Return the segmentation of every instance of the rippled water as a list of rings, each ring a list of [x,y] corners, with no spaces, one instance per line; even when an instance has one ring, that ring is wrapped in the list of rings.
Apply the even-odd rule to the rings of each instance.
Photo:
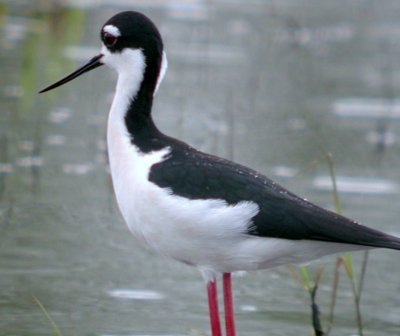
[[[128,232],[116,208],[108,173],[105,140],[105,123],[115,84],[115,74],[103,67],[47,95],[38,95],[36,91],[75,68],[99,50],[98,29],[107,18],[120,10],[138,9],[152,17],[162,32],[169,57],[169,70],[155,102],[155,118],[161,129],[203,150],[234,159],[274,178],[288,188],[325,207],[333,209],[332,185],[326,153],[332,153],[343,212],[368,225],[399,235],[400,173],[398,104],[400,83],[398,64],[400,27],[397,1],[320,2],[316,0],[258,1],[241,2],[235,1],[97,1],[37,2],[19,1],[0,1],[0,54],[2,73],[0,80],[0,335],[52,335],[52,328],[33,298],[38,298],[65,335],[202,335],[210,333],[204,285],[196,270],[158,256],[138,245]],[[311,334],[309,296],[292,277],[286,267],[235,277],[235,302],[239,335],[307,335]],[[400,255],[392,251],[374,251],[370,255],[362,298],[362,312],[366,335],[400,335]],[[357,333],[354,308],[350,285],[342,271],[332,335],[353,335]],[[318,301],[326,328],[335,256],[310,265],[313,274],[318,265],[325,264],[325,275],[319,288]],[[360,271],[362,254],[354,254],[355,270]]]

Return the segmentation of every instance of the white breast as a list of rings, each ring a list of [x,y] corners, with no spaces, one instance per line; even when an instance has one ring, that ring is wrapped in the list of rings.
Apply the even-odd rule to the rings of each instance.
[[[120,210],[131,232],[141,241],[160,253],[189,264],[215,269],[232,262],[232,250],[226,246],[234,246],[242,241],[251,219],[258,211],[258,206],[250,202],[242,202],[233,206],[227,205],[223,200],[192,200],[172,194],[168,188],[161,188],[147,179],[152,165],[163,160],[169,152],[169,147],[147,154],[140,153],[130,142],[126,130],[119,123],[109,122],[108,129],[108,147],[111,172],[115,193]]]
[[[124,125],[109,121],[108,129],[108,147],[112,178],[117,201],[122,214],[131,232],[140,240],[159,253],[183,262],[199,267],[206,278],[212,278],[215,272],[228,272],[242,270],[251,270],[307,261],[329,254],[345,250],[355,250],[363,247],[314,241],[300,241],[250,236],[246,232],[251,220],[259,211],[257,204],[244,201],[234,205],[229,205],[222,200],[192,200],[172,194],[167,188],[161,188],[147,179],[152,165],[162,161],[169,152],[168,148],[142,155],[131,143]]]
[[[125,115],[131,99],[139,89],[145,67],[144,57],[141,50],[123,52],[118,55],[107,55],[105,59],[109,65],[121,64],[125,66],[115,66],[119,74],[115,96],[108,119],[107,138],[111,175],[118,204],[122,214],[129,228],[138,239],[146,243],[158,252],[193,265],[205,265],[225,263],[232,259],[229,249],[224,248],[230,241],[233,245],[242,239],[251,219],[258,211],[258,206],[250,202],[243,202],[231,207],[221,200],[192,200],[174,195],[167,189],[159,187],[147,179],[152,165],[163,160],[171,149],[167,148],[146,154],[140,152],[132,143],[125,124]],[[119,60],[114,59],[119,56]]]
[[[240,270],[250,270],[275,266],[287,263],[301,262],[346,249],[343,245],[316,241],[294,241],[281,239],[257,237],[246,234],[247,229],[259,209],[257,203],[242,201],[235,205],[229,205],[222,200],[213,199],[207,200],[192,200],[172,194],[171,190],[159,187],[148,180],[151,165],[163,161],[170,151],[168,147],[146,154],[140,152],[132,143],[125,125],[125,114],[132,98],[138,91],[142,80],[145,67],[145,59],[141,50],[129,50],[112,55],[103,49],[105,63],[115,68],[119,73],[116,93],[108,119],[107,138],[111,174],[117,201],[122,214],[131,232],[141,241],[160,253],[200,268],[206,278],[212,277],[215,272],[228,272]],[[351,244],[347,249],[352,248]]]

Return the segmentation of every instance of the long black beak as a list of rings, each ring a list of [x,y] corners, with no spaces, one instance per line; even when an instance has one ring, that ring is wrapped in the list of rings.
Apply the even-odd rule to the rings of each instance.
[[[100,60],[103,56],[104,55],[100,54],[91,59],[88,63],[84,65],[69,75],[49,86],[38,92],[41,93],[49,91],[66,83],[83,74],[84,73],[103,65]]]

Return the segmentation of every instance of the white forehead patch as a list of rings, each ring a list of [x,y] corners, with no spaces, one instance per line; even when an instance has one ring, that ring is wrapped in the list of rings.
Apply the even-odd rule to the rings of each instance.
[[[107,25],[103,27],[103,31],[108,33],[116,37],[122,36],[121,35],[121,34],[119,30],[116,26],[112,25]]]

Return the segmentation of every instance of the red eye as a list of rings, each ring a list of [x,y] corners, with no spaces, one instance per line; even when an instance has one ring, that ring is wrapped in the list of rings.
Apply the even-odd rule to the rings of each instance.
[[[104,32],[103,39],[106,46],[109,47],[113,46],[116,42],[117,41],[117,37],[107,32]]]

